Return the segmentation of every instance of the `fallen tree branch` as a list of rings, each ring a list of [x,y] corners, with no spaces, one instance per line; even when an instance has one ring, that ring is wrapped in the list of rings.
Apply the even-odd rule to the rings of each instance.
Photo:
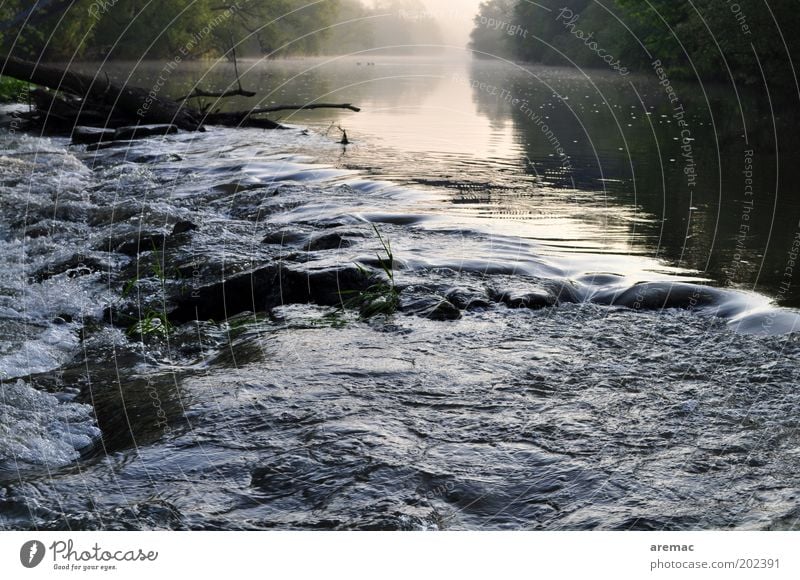
[[[9,56],[4,59],[0,56],[4,63],[0,71],[4,75],[58,91],[68,92],[77,96],[93,106],[97,105],[106,111],[108,117],[115,115],[128,117],[136,122],[162,124],[173,124],[185,130],[198,130],[200,126],[193,113],[181,103],[167,99],[160,98],[151,91],[133,86],[120,86],[105,80],[51,66],[47,66]]]
[[[291,110],[302,110],[321,109],[325,108],[330,109],[347,109],[356,112],[361,112],[360,108],[348,103],[344,104],[316,103],[315,104],[297,105],[280,105],[268,107],[257,107],[250,110],[247,114],[252,115]]]
[[[208,98],[226,98],[235,96],[252,97],[256,96],[256,92],[244,90],[240,88],[223,92],[211,92],[196,88],[190,94],[177,98],[176,101],[180,102],[195,98],[207,97]]]
[[[209,113],[204,118],[204,123],[211,125],[218,125],[240,127],[249,127],[279,129],[286,128],[279,123],[266,119],[255,118],[256,115],[290,110],[294,111],[316,109],[345,109],[360,113],[360,108],[349,104],[316,103],[318,104],[294,105],[280,105],[268,107],[256,107],[247,111],[221,112]]]

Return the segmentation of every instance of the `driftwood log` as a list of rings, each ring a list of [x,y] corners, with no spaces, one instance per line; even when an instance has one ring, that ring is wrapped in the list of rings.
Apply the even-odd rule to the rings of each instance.
[[[191,131],[202,130],[204,124],[238,127],[281,128],[280,123],[258,116],[281,111],[328,108],[345,109],[358,112],[359,108],[349,104],[315,103],[252,108],[244,111],[207,113],[190,107],[186,101],[197,96],[213,96],[219,98],[236,95],[255,96],[255,92],[243,90],[237,76],[238,90],[212,93],[198,89],[178,100],[167,99],[145,89],[128,85],[121,86],[108,80],[8,56],[0,57],[0,74],[50,89],[56,93],[33,91],[37,112],[26,114],[29,121],[47,125],[57,125],[61,130],[80,125],[109,128],[131,125],[145,125],[150,124],[169,125]]]

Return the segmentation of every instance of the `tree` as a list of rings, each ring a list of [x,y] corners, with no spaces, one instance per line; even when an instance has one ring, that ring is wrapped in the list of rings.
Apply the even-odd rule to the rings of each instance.
[[[484,57],[493,56],[505,58],[514,56],[514,37],[517,33],[517,25],[511,23],[518,22],[514,12],[514,0],[488,0],[480,5],[479,13],[474,20],[475,26],[471,34],[470,48],[476,52],[478,56]]]

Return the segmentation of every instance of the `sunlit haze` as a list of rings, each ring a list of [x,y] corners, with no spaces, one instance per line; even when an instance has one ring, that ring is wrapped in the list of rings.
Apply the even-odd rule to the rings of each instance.
[[[470,33],[473,27],[473,22],[482,0],[420,0],[428,12],[423,16],[435,20],[441,28],[443,33],[443,43],[458,46],[465,46],[468,42]],[[364,0],[364,4],[373,5],[373,0]]]

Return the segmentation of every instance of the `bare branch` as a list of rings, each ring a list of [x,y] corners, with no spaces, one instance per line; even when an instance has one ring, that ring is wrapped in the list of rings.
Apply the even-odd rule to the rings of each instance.
[[[269,107],[259,107],[251,109],[247,114],[252,115],[275,112],[290,110],[332,109],[347,109],[356,112],[361,112],[360,108],[348,103],[346,104],[314,103],[316,104],[296,105],[281,105]]]
[[[250,91],[247,91],[240,88],[223,92],[211,92],[196,88],[190,94],[177,98],[176,101],[180,102],[195,98],[200,98],[204,97],[211,98],[226,98],[236,96],[253,97],[258,93]]]

